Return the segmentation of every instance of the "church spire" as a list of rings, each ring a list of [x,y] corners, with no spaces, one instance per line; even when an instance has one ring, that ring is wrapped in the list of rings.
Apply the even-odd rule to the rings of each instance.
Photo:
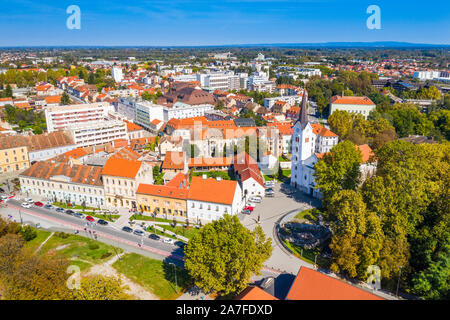
[[[299,117],[298,122],[299,120],[302,128],[302,129],[307,125],[308,121],[308,95],[305,89],[303,96],[301,104],[301,108]]]

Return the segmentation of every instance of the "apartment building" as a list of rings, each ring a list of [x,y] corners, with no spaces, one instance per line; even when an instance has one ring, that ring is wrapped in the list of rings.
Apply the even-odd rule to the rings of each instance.
[[[6,141],[2,137],[0,140],[0,173],[17,171],[25,169],[29,167],[29,163],[28,152],[27,146],[18,144],[11,144]]]
[[[106,205],[113,207],[123,207],[131,209],[137,209],[136,191],[140,183],[149,184],[153,184],[153,178],[152,167],[145,162],[124,159],[122,158],[109,158],[103,168],[102,174],[105,193]]]
[[[370,112],[377,106],[373,103],[371,99],[365,96],[360,97],[356,96],[339,96],[337,95],[330,98],[330,115],[337,110],[345,111],[351,113],[358,113],[363,115],[366,120]]]
[[[109,113],[115,111],[112,105],[106,102],[100,102],[98,103],[71,105],[49,107],[45,109],[45,114],[48,132],[51,132],[61,130],[66,130],[71,125],[75,125],[86,122],[103,120],[107,118]]]
[[[74,143],[79,147],[83,147],[96,145],[103,144],[119,139],[129,140],[127,132],[127,125],[125,122],[118,120],[100,120],[95,122],[88,122],[83,124],[72,125],[68,126],[68,130],[71,134],[73,138]]]
[[[98,167],[68,163],[64,163],[49,161],[40,161],[35,163],[29,168],[19,175],[19,179],[22,193],[29,195],[34,195],[44,197],[51,201],[55,201],[68,202],[74,204],[81,204],[85,202],[86,206],[98,207],[99,208],[105,205],[104,190],[101,175],[102,168]]]

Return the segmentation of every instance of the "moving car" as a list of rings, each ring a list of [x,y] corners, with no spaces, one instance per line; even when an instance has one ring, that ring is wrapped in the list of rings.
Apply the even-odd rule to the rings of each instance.
[[[103,225],[108,225],[108,222],[104,220],[100,219],[97,221],[98,224]]]
[[[129,233],[133,232],[133,229],[129,228],[131,227],[124,226],[122,229],[122,231],[128,232]]]
[[[150,234],[149,237],[151,239],[159,241],[161,239],[160,236],[159,236],[155,234]]]
[[[68,209],[63,212],[69,215],[73,215],[75,212],[72,210]]]
[[[136,229],[136,230],[133,231],[134,234],[138,236],[142,236],[146,234],[141,230]]]
[[[57,212],[63,212],[66,210],[62,209],[64,208],[58,207],[56,209]]]
[[[78,212],[74,212],[74,214],[73,215],[78,218],[83,218],[84,216],[82,213]]]
[[[43,207],[43,203],[38,201],[33,203],[35,204],[34,205],[38,207]]]
[[[184,248],[186,245],[186,243],[182,241],[175,241],[177,242],[173,243],[181,248]]]
[[[26,202],[23,202],[21,205],[22,207],[27,208],[31,208],[31,204]]]
[[[174,244],[175,241],[171,238],[164,238],[163,241],[164,243],[173,244]]]
[[[33,203],[35,201],[33,199],[29,198],[25,198],[25,200],[24,198],[25,202],[29,203]]]
[[[50,204],[45,204],[44,207],[45,208],[51,210],[49,209],[53,209],[53,206]]]
[[[86,216],[86,220],[91,221],[89,222],[93,222],[95,219],[94,218],[90,216]]]

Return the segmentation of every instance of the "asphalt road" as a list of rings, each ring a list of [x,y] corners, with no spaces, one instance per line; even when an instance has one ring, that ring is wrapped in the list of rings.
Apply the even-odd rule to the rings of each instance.
[[[146,233],[145,236],[138,236],[121,230],[110,224],[105,226],[88,222],[83,218],[79,218],[63,213],[56,212],[54,209],[50,210],[40,207],[23,208],[20,201],[10,199],[7,203],[8,208],[19,210],[23,214],[29,215],[52,222],[65,227],[72,229],[73,231],[78,230],[80,234],[94,238],[94,230],[98,240],[106,239],[113,242],[121,243],[154,253],[165,257],[171,259],[182,261],[184,254],[183,249],[177,246],[148,238],[149,233]]]

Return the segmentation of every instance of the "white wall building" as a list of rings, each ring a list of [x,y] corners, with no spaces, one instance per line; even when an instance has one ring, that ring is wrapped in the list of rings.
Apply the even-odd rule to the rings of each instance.
[[[100,121],[108,118],[109,112],[114,112],[114,107],[110,104],[106,102],[100,102],[98,103],[86,104],[70,105],[49,107],[44,110],[45,114],[48,132],[51,132],[61,130],[66,130],[68,126],[93,121]]]
[[[71,134],[75,144],[79,147],[83,147],[107,143],[117,139],[124,139],[128,140],[127,127],[126,123],[122,121],[116,120],[104,120],[102,121],[98,121],[90,122],[82,124],[74,125],[69,126],[68,129]]]

